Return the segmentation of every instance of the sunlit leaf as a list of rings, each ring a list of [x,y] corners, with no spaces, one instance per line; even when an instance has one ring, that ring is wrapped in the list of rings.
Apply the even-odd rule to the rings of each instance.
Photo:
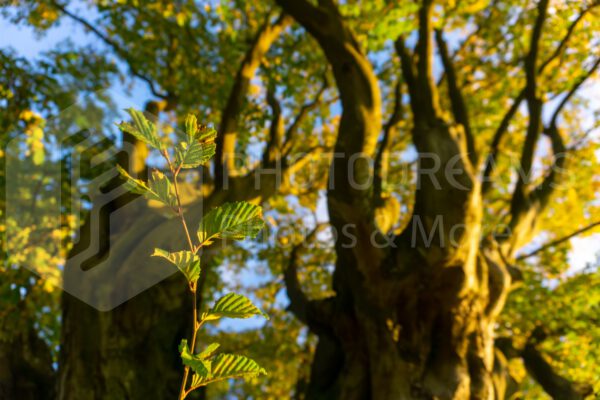
[[[200,266],[200,257],[189,251],[181,251],[173,253],[157,248],[152,255],[164,258],[166,259],[176,266],[184,275],[189,282],[192,283],[197,281],[199,277],[201,269]]]
[[[212,382],[226,379],[237,378],[251,378],[260,375],[267,375],[266,370],[253,360],[241,355],[227,354],[223,353],[217,355],[212,359],[211,368],[211,372],[208,376],[204,376],[200,373],[195,375],[192,380],[192,387],[203,386]]]
[[[121,166],[117,165],[117,169],[120,174],[125,180],[124,187],[129,191],[136,194],[146,195],[147,193],[151,191],[149,187],[142,180],[136,179],[130,176]]]
[[[196,116],[192,114],[188,114],[186,117],[185,124],[185,128],[187,137],[190,142],[196,139],[196,135],[198,131],[198,125]]]
[[[176,168],[194,168],[206,163],[214,156],[216,149],[216,145],[214,140],[216,136],[216,130],[203,127],[199,127],[195,115],[189,114],[186,119],[185,126],[187,140],[178,144],[175,151],[176,161]]]
[[[198,354],[198,357],[203,358],[203,359],[208,358],[214,355],[216,351],[220,346],[220,344],[218,343],[212,343],[206,347],[202,352]]]
[[[152,177],[149,182],[149,186],[151,191],[146,195],[150,198],[160,201],[165,204],[171,206],[175,206],[176,202],[176,198],[174,194],[170,180],[161,172],[155,169],[152,173]]]
[[[182,361],[184,365],[189,366],[193,370],[195,374],[201,377],[209,378],[211,373],[211,361],[201,357],[197,355],[192,354],[188,346],[186,339],[183,339],[179,346],[179,350]]]
[[[147,184],[141,180],[133,178],[121,167],[117,165],[118,171],[125,180],[124,187],[129,191],[133,193],[140,194],[150,200],[155,200],[170,206],[174,206],[176,203],[176,198],[173,192],[171,183],[165,175],[159,171],[155,170],[152,172],[152,176],[148,184]]]
[[[219,207],[213,209],[202,218],[198,231],[198,237],[202,245],[211,243],[213,239],[221,238],[242,239],[249,237],[255,237],[265,225],[262,216],[262,207],[245,202],[237,202],[235,203],[226,203]]]
[[[190,143],[186,142],[180,142],[176,150],[176,163],[177,167],[186,168],[194,168],[206,163],[214,156],[216,149],[216,143],[211,143],[205,144],[198,141],[195,141]]]
[[[260,315],[268,319],[268,315],[263,312],[253,304],[251,300],[241,294],[229,293],[218,300],[214,305],[203,317],[206,320],[218,319],[223,317],[232,318],[240,318],[242,319],[249,318],[256,315]]]
[[[117,125],[122,131],[130,134],[152,147],[159,150],[164,150],[164,146],[158,136],[155,125],[145,117],[144,113],[138,110],[131,108],[126,110],[130,115],[134,123],[122,122]]]

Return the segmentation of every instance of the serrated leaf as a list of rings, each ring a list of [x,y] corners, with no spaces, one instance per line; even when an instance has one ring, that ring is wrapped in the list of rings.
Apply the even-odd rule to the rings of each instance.
[[[196,355],[192,354],[187,344],[187,340],[183,338],[179,346],[179,350],[182,362],[185,366],[189,366],[194,372],[198,376],[206,378],[210,378],[211,374],[211,361],[207,359],[202,358]]]
[[[190,142],[196,139],[196,134],[198,133],[198,129],[197,120],[196,116],[192,114],[188,114],[186,117],[185,124],[186,134]]]
[[[212,343],[206,347],[202,352],[198,354],[198,357],[205,359],[210,357],[213,356],[216,351],[220,346],[220,344],[218,343]]]
[[[198,125],[195,115],[189,114],[186,118],[185,125],[187,140],[178,144],[175,152],[177,168],[194,168],[206,163],[213,157],[216,151],[215,137],[217,132],[213,129]]]
[[[194,387],[203,386],[215,381],[234,378],[248,378],[255,377],[261,374],[267,375],[266,370],[253,360],[242,355],[228,354],[223,353],[217,355],[212,359],[211,370],[211,374],[208,376],[203,376],[200,374],[195,375],[192,380],[192,386]]]
[[[141,111],[130,108],[126,110],[130,115],[133,121],[133,124],[126,122],[122,122],[116,125],[120,128],[119,129],[130,134],[152,147],[159,150],[164,150],[164,146],[158,136],[155,125],[145,117],[145,115]]]
[[[203,125],[199,125],[199,127],[198,131],[196,135],[196,139],[203,143],[207,144],[215,141],[217,133],[215,129]]]
[[[203,320],[211,320],[218,319],[223,317],[245,319],[257,315],[261,315],[267,319],[269,319],[268,315],[263,312],[253,304],[251,300],[241,294],[230,293],[220,298],[208,312],[203,315]]]
[[[176,150],[176,163],[177,167],[186,168],[194,168],[206,163],[213,157],[216,151],[216,145],[214,142],[210,143],[205,143],[195,140],[190,143],[184,142],[179,143]]]
[[[172,189],[172,185],[169,179],[161,172],[155,169],[152,173],[152,177],[149,183],[150,193],[147,194],[147,197],[151,199],[157,200],[167,205],[171,206],[175,206],[176,202],[176,198]]]
[[[170,206],[174,206],[176,203],[176,198],[172,190],[172,185],[169,179],[159,171],[155,170],[152,173],[152,177],[148,184],[132,177],[121,167],[117,165],[118,171],[125,180],[124,187],[128,190],[133,193],[144,195],[145,198],[158,201]]]
[[[196,388],[204,385],[201,383],[204,381],[201,375],[197,374],[194,374],[192,377],[191,387],[194,388]]]
[[[117,165],[117,169],[120,174],[125,180],[124,187],[129,191],[136,194],[146,195],[150,190],[146,183],[140,180],[136,179],[132,177],[119,165]]]
[[[198,237],[202,245],[210,244],[215,239],[220,238],[243,239],[247,237],[255,237],[263,227],[264,223],[262,216],[262,207],[245,202],[236,202],[234,203],[227,203],[210,211],[202,218],[198,231]]]
[[[166,259],[177,267],[184,275],[189,282],[194,283],[198,280],[201,271],[200,264],[200,257],[189,251],[181,251],[172,253],[161,249],[156,248],[151,256],[158,256]]]

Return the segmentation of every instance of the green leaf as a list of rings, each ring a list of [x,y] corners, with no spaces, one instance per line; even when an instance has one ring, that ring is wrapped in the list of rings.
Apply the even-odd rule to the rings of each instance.
[[[216,151],[216,146],[215,142],[216,130],[204,127],[199,127],[195,115],[189,114],[186,118],[185,125],[187,141],[178,144],[175,152],[177,168],[194,168],[206,163],[213,157]]]
[[[146,195],[148,198],[160,201],[165,204],[171,206],[176,206],[176,198],[172,189],[172,185],[170,180],[161,172],[157,170],[153,170],[151,179],[149,182],[150,193]]]
[[[197,119],[195,115],[189,113],[186,117],[185,124],[186,134],[190,142],[196,139],[196,135],[198,131]]]
[[[210,143],[205,143],[195,140],[190,143],[182,142],[177,145],[176,152],[176,164],[177,168],[194,168],[206,163],[213,157],[216,151],[216,145],[214,142]]]
[[[155,125],[145,117],[145,115],[141,111],[131,108],[126,110],[130,115],[133,121],[133,124],[126,122],[122,122],[116,125],[120,128],[119,129],[134,136],[139,140],[144,142],[150,146],[161,151],[164,150],[164,146],[157,134]]]
[[[205,359],[210,357],[213,356],[216,351],[220,346],[220,344],[218,343],[212,343],[206,347],[202,352],[198,354],[198,357]]]
[[[226,203],[220,207],[215,208],[210,211],[202,218],[198,231],[198,237],[202,245],[210,244],[214,239],[221,238],[243,239],[247,237],[255,237],[263,227],[264,223],[262,217],[262,207],[245,202],[236,202],[234,203]]]
[[[223,353],[215,356],[212,360],[210,375],[204,376],[201,374],[195,374],[192,379],[192,387],[203,386],[215,381],[234,378],[248,378],[255,377],[261,374],[267,375],[266,370],[253,360],[241,355],[227,354]]]
[[[157,170],[153,170],[151,179],[148,184],[132,177],[121,167],[117,165],[118,170],[125,180],[125,188],[133,193],[144,195],[147,199],[158,201],[170,206],[175,206],[176,202],[176,198],[173,192],[171,182],[164,174]]]
[[[200,275],[201,268],[200,267],[200,259],[198,255],[196,255],[189,251],[181,251],[173,253],[160,249],[156,248],[151,256],[158,256],[166,259],[176,266],[185,276],[188,281],[189,282],[193,283],[197,281]]]
[[[215,138],[216,139],[217,134],[216,129],[201,125],[198,130],[197,135],[197,140],[206,143],[214,142]]]
[[[119,165],[117,165],[117,169],[120,174],[125,180],[124,187],[129,191],[136,194],[146,195],[150,190],[146,183],[140,180],[136,179],[132,177]]]
[[[183,338],[179,346],[179,350],[182,361],[185,366],[189,366],[199,377],[210,378],[211,372],[211,361],[205,358],[202,358],[197,355],[192,354],[187,344],[187,340]]]
[[[223,317],[245,319],[257,315],[261,315],[267,319],[269,319],[268,315],[263,312],[251,302],[252,301],[245,296],[233,293],[229,293],[218,300],[202,317],[205,320],[215,320]]]

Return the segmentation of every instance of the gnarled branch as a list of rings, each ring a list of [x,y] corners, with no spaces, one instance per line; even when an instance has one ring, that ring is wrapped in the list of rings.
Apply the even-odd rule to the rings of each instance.
[[[332,160],[331,179],[331,187],[328,194],[329,204],[336,203],[335,210],[330,206],[332,224],[342,224],[352,219],[366,221],[370,220],[371,210],[364,205],[369,204],[372,181],[367,159],[375,155],[377,139],[381,129],[381,100],[377,80],[370,62],[361,49],[352,30],[348,27],[334,2],[330,0],[323,0],[316,6],[305,0],[277,0],[278,4],[291,15],[317,40],[332,68],[339,92],[343,110],[340,122],[335,148],[336,157]],[[353,174],[355,184],[351,184],[348,174]],[[353,157],[361,156],[354,162]]]
[[[251,80],[268,50],[281,33],[289,24],[291,20],[287,15],[283,14],[272,24],[269,16],[256,35],[250,47],[247,51],[238,69],[226,104],[222,114],[216,141],[217,146],[215,159],[215,181],[217,185],[222,185],[226,175],[234,172],[234,157],[236,137],[238,126],[238,118]]]
[[[536,348],[535,344],[530,342],[526,345],[521,354],[523,360],[527,371],[532,378],[541,385],[545,392],[555,399],[574,400],[582,400],[592,393],[592,387],[588,385],[583,385],[572,382],[557,373],[552,366],[544,357],[540,351]]]
[[[448,88],[452,111],[456,122],[462,125],[465,132],[467,147],[471,161],[475,166],[477,163],[477,154],[467,108],[459,85],[458,80],[454,66],[449,54],[448,49],[441,30],[437,29],[435,32],[435,36],[438,48],[445,72],[447,80]]]
[[[491,177],[493,170],[493,164],[497,158],[500,142],[507,131],[511,121],[517,113],[518,109],[525,97],[525,87],[515,99],[509,109],[503,117],[493,137],[482,177],[482,194],[486,193],[492,188]],[[538,68],[538,74],[542,74],[546,67],[563,52],[571,37],[576,27],[587,13],[600,4],[600,2],[594,2],[583,10],[578,16],[570,25],[565,35],[555,50]]]
[[[522,358],[528,373],[553,399],[578,400],[582,400],[592,393],[593,388],[589,385],[572,382],[560,375],[537,348],[537,344],[544,340],[546,335],[538,327],[533,332],[525,345],[522,349],[514,347],[513,342],[511,338],[498,338],[495,342],[496,348],[500,350],[507,359]]]
[[[273,115],[272,116],[269,129],[269,138],[265,149],[263,153],[263,166],[268,167],[273,165],[280,160],[282,142],[284,134],[284,121],[282,115],[282,111],[280,102],[276,97],[276,85],[270,84],[267,89],[267,102]]]
[[[116,54],[126,62],[132,75],[136,76],[147,84],[152,94],[171,103],[175,101],[173,94],[169,93],[161,93],[158,89],[156,83],[146,75],[142,74],[136,67],[134,62],[130,57],[126,49],[122,48],[120,44],[110,38],[109,36],[102,32],[86,19],[77,15],[66,9],[66,7],[57,1],[52,1],[51,4],[61,12],[70,18],[82,25],[115,51]]]
[[[293,147],[293,138],[297,132],[301,124],[311,111],[313,110],[321,103],[322,97],[329,85],[329,81],[327,77],[327,73],[323,73],[322,83],[313,100],[307,103],[303,104],[293,121],[286,130],[285,134],[285,138],[283,146],[283,151],[286,156],[289,154]]]
[[[308,325],[308,309],[310,301],[309,299],[302,289],[298,276],[298,265],[300,262],[301,251],[303,246],[307,243],[311,243],[316,237],[320,229],[325,224],[317,224],[313,230],[307,235],[303,243],[294,246],[291,251],[288,264],[284,272],[284,281],[288,298],[290,302],[288,308],[299,320]]]
[[[600,225],[600,221],[596,221],[581,228],[563,237],[553,240],[530,252],[519,256],[515,259],[520,260],[529,258],[549,248],[551,248],[561,244],[567,241]]]
[[[540,0],[537,9],[537,14],[530,41],[530,48],[525,60],[526,86],[524,90],[529,116],[529,121],[524,145],[521,153],[518,178],[512,196],[510,207],[511,222],[510,227],[512,234],[510,238],[511,244],[507,254],[512,255],[520,243],[528,240],[528,236],[537,214],[537,204],[533,203],[528,187],[536,145],[542,130],[542,119],[543,102],[537,91],[537,82],[538,72],[537,65],[539,49],[539,44],[542,34],[542,30],[546,17],[549,0]]]
[[[391,146],[393,138],[396,134],[398,129],[398,125],[402,119],[402,82],[399,78],[394,88],[394,104],[388,120],[384,126],[383,138],[382,139],[377,152],[374,163],[374,194],[373,198],[376,205],[381,205],[382,201],[382,192],[384,179],[387,174],[389,146]]]

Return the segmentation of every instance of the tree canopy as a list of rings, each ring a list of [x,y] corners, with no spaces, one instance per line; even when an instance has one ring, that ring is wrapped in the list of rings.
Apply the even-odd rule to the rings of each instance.
[[[598,68],[600,64],[600,3],[594,0],[574,2],[564,0],[342,1],[327,0],[89,1],[26,0],[0,3],[5,22],[34,31],[40,41],[60,29],[70,29],[87,39],[61,41],[32,59],[20,55],[18,48],[0,47],[0,84],[2,281],[0,285],[0,354],[9,371],[0,373],[0,395],[28,398],[175,398],[181,366],[176,351],[181,334],[192,329],[183,317],[190,306],[175,282],[182,277],[164,275],[149,288],[123,288],[127,281],[78,282],[69,260],[77,259],[85,271],[105,262],[120,271],[154,271],[164,265],[149,256],[155,246],[171,250],[183,240],[178,226],[150,196],[139,204],[136,194],[126,194],[102,208],[93,196],[73,205],[65,199],[118,164],[133,176],[147,177],[149,168],[167,170],[148,148],[162,146],[127,130],[135,115],[120,112],[115,88],[128,93],[157,125],[165,143],[183,137],[189,112],[215,136],[215,158],[206,165],[191,160],[181,186],[183,206],[194,227],[214,207],[239,200],[262,205],[267,228],[256,240],[233,243],[224,236],[199,237],[217,244],[205,251],[198,283],[200,305],[230,290],[250,296],[270,317],[268,322],[220,323],[200,334],[201,344],[219,342],[223,351],[249,353],[270,374],[245,381],[223,380],[197,395],[206,398],[465,398],[582,399],[600,394],[600,261],[573,266],[573,238],[597,237],[600,225]],[[100,313],[68,287],[73,284],[116,301]],[[107,226],[91,224],[99,208],[108,215],[120,209],[129,210]],[[87,154],[78,176],[67,179],[75,153]],[[92,157],[113,148],[125,149],[94,165]],[[27,160],[27,166],[9,177],[10,160]],[[124,184],[116,174],[102,182],[106,189]],[[60,214],[45,217],[60,201]],[[100,249],[88,258],[87,247]],[[182,152],[176,162],[187,163]]]

